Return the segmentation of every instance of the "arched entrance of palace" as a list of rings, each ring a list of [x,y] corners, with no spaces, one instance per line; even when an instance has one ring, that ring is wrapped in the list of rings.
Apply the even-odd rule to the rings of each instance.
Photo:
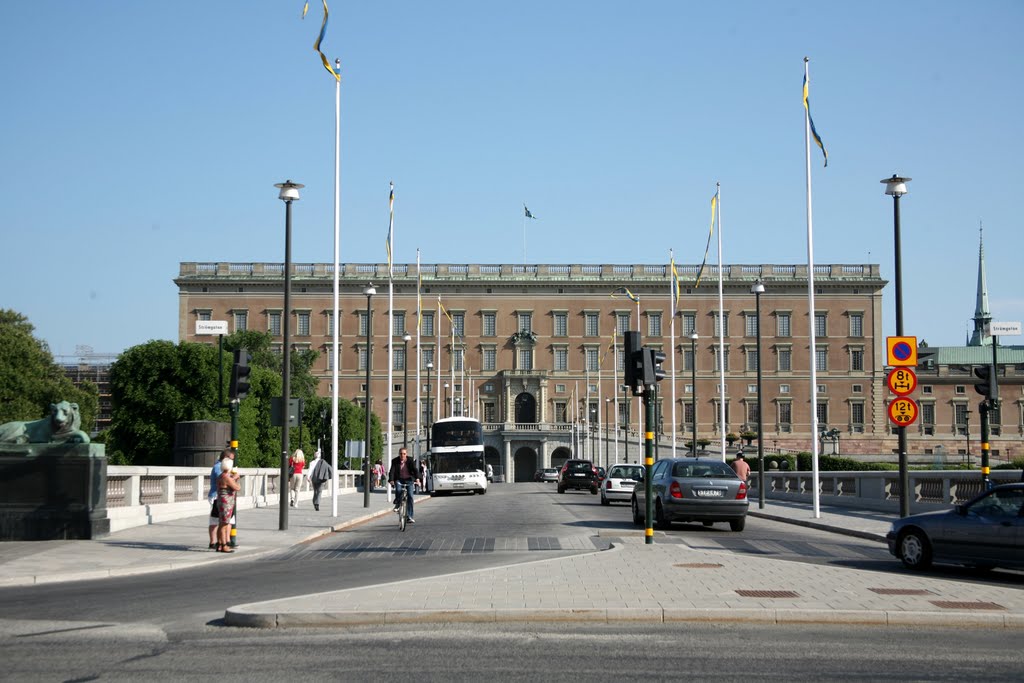
[[[527,447],[522,447],[517,449],[513,457],[514,477],[514,482],[530,482],[534,481],[534,475],[539,466],[537,454],[534,449]]]
[[[551,453],[551,467],[560,469],[564,465],[566,461],[572,457],[570,449],[566,447],[558,447]]]
[[[515,400],[515,413],[514,417],[516,423],[537,423],[536,406],[536,401],[533,395],[527,392],[523,392],[518,395]]]

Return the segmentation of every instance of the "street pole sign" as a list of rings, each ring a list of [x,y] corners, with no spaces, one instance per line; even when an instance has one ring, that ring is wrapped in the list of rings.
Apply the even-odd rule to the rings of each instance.
[[[897,367],[889,372],[887,379],[887,386],[892,393],[898,396],[906,396],[914,392],[917,386],[917,378],[915,372],[909,368]]]
[[[228,321],[196,320],[195,333],[197,336],[228,335]]]
[[[906,427],[914,423],[918,416],[918,405],[914,400],[906,397],[899,397],[891,402],[888,409],[889,418],[892,423],[900,427]]]
[[[894,367],[916,367],[918,362],[917,355],[917,338],[914,336],[890,336],[886,338],[887,342],[887,365]]]
[[[986,327],[987,336],[1020,336],[1022,333],[1022,326],[1021,322],[990,322]]]

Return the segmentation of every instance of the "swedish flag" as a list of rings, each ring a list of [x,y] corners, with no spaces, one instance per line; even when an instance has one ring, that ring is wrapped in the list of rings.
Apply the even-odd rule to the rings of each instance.
[[[827,168],[828,154],[819,135],[816,130],[814,123],[809,110],[809,85],[806,73],[805,72],[803,83],[803,102],[807,116],[811,133],[816,143],[822,151],[824,156],[824,166]]]

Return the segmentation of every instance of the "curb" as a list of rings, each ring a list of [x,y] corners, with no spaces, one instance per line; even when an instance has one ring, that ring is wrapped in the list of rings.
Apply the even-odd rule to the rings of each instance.
[[[228,626],[265,629],[284,628],[343,627],[374,625],[478,623],[560,623],[564,622],[620,624],[728,623],[750,623],[784,625],[803,624],[833,624],[878,626],[899,628],[911,626],[1024,630],[1024,614],[1004,614],[917,612],[866,610],[684,608],[564,608],[544,609],[522,608],[495,609],[308,612],[300,613],[276,612],[247,612],[230,608],[225,612],[224,623]]]
[[[748,510],[748,515],[754,517],[825,531],[848,536],[856,537],[883,543],[888,543],[885,535],[864,531],[850,529],[822,523],[805,520],[799,520],[777,515],[752,510]]]

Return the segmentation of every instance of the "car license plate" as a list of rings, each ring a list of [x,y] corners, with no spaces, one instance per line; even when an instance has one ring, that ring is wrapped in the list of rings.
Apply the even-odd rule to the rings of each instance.
[[[696,493],[698,497],[724,497],[724,492],[720,489],[697,489]]]
[[[454,483],[453,486],[455,488],[463,488],[465,484],[461,483]]]
[[[573,474],[573,477],[585,477],[586,475],[582,473],[577,473]]]

